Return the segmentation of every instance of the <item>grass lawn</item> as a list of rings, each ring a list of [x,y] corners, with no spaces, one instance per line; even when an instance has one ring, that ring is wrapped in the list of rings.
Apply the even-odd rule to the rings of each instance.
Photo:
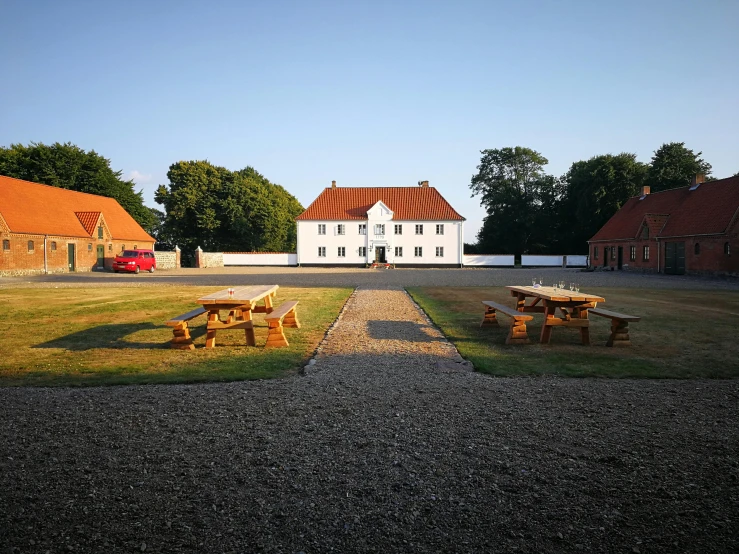
[[[642,317],[641,322],[629,324],[632,346],[617,348],[604,347],[610,331],[610,319],[591,315],[591,347],[581,346],[579,330],[554,327],[550,345],[538,344],[544,314],[534,313],[534,320],[527,326],[531,345],[505,346],[510,319],[501,313],[499,328],[479,328],[485,311],[481,300],[493,300],[514,307],[514,299],[504,287],[420,287],[407,290],[456,347],[462,356],[472,362],[478,371],[500,376],[548,374],[582,377],[589,376],[620,377],[679,378],[703,377],[726,378],[739,376],[739,291],[659,290],[608,288],[593,288],[586,291],[606,298],[606,302],[598,305],[606,309]]]
[[[205,316],[191,321],[192,333],[197,348],[193,351],[172,350],[169,345],[173,330],[164,324],[168,319],[197,307],[195,299],[224,287],[126,287],[0,290],[0,302],[5,308],[0,324],[0,386],[94,385],[222,381],[279,377],[295,371],[310,357],[351,292],[349,288],[280,288],[274,301],[276,307],[284,300],[299,300],[298,317],[301,329],[285,329],[290,347],[265,349],[267,329],[263,314],[254,314],[257,347],[246,347],[244,330],[218,331],[216,348],[205,350]]]

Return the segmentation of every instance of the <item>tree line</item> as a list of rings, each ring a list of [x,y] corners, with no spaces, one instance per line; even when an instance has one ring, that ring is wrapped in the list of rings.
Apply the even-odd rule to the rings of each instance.
[[[483,150],[480,162],[470,184],[473,196],[479,196],[487,214],[478,235],[476,244],[465,244],[465,253],[536,254],[574,254],[587,253],[587,242],[623,205],[628,199],[639,194],[642,186],[649,185],[652,193],[688,185],[696,174],[704,174],[706,181],[715,180],[711,175],[711,165],[700,157],[702,153],[688,149],[683,142],[664,143],[654,154],[649,163],[639,162],[633,153],[606,154],[573,163],[565,175],[558,177],[546,174],[544,170],[549,161],[537,151],[521,146]]]
[[[304,210],[297,199],[280,186],[271,182],[250,166],[235,172],[213,165],[206,161],[181,161],[171,165],[167,174],[170,183],[158,187],[154,200],[166,209],[162,211],[144,205],[142,191],[135,191],[135,182],[122,178],[122,172],[113,170],[109,160],[92,150],[88,151],[70,143],[46,145],[32,142],[28,146],[13,144],[9,147],[0,147],[0,175],[7,176],[66,189],[114,198],[156,240],[158,249],[170,249],[177,245],[186,250],[193,250],[200,245],[204,250],[227,251],[294,251],[296,247],[296,217]]]

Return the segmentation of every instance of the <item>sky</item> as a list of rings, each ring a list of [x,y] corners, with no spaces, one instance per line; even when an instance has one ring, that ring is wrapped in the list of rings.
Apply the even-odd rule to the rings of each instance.
[[[663,143],[677,141],[702,154],[718,179],[739,172],[739,0],[653,0],[606,2],[588,0],[474,1],[232,1],[34,1],[0,0],[0,145],[69,142],[103,155],[142,191],[147,205],[162,209],[153,200],[157,185],[167,184],[168,166],[181,160],[203,160],[235,170],[250,166],[285,188],[307,207],[333,179],[340,186],[414,186],[427,179],[466,219],[465,242],[473,242],[485,213],[468,188],[484,149],[526,145],[548,158],[547,173],[562,176],[573,162],[601,154],[633,152],[645,163]]]

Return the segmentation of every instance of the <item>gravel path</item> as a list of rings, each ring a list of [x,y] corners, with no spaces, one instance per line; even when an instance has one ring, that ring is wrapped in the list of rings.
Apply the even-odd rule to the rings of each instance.
[[[739,552],[739,381],[654,381],[541,378],[491,378],[467,371],[451,345],[428,322],[402,290],[363,288],[356,292],[307,375],[283,380],[188,386],[148,386],[78,389],[0,389],[0,543],[7,552],[536,552]]]

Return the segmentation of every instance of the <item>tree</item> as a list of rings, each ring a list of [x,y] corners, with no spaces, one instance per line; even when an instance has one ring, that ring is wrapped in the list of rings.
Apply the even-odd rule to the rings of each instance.
[[[649,169],[648,180],[652,192],[657,192],[669,189],[688,186],[695,175],[701,174],[707,177],[711,174],[711,165],[700,157],[702,152],[695,153],[690,149],[686,148],[684,142],[664,143],[653,155]]]
[[[587,160],[573,163],[568,172],[562,179],[565,189],[560,218],[568,223],[563,228],[561,237],[563,249],[569,252],[587,251],[587,242],[623,205],[628,199],[638,194],[647,174],[648,166],[636,160],[636,154],[622,153],[617,155],[610,154],[595,156]]]
[[[135,185],[133,181],[121,179],[122,172],[111,170],[110,161],[92,150],[88,152],[70,143],[47,145],[33,142],[28,146],[13,144],[9,147],[0,147],[0,174],[16,178],[62,188],[114,198],[147,232],[151,232],[156,221],[155,215],[143,203],[142,193],[134,190]]]
[[[552,248],[556,231],[547,228],[547,222],[556,211],[556,204],[559,200],[558,180],[543,173],[543,167],[549,162],[546,158],[532,149],[518,146],[513,148],[491,149],[481,151],[482,155],[477,174],[472,177],[470,187],[474,196],[479,195],[487,213],[483,226],[478,234],[478,250],[487,253],[511,253],[517,255],[537,249],[538,253]]]
[[[296,226],[295,219],[303,210],[299,202],[282,187],[272,183],[251,167],[234,172],[222,167],[215,166],[206,161],[180,161],[170,166],[168,173],[169,185],[160,185],[155,196],[156,202],[163,205],[167,211],[161,230],[172,242],[190,249],[200,246],[206,250],[244,251],[294,251],[296,247]]]

